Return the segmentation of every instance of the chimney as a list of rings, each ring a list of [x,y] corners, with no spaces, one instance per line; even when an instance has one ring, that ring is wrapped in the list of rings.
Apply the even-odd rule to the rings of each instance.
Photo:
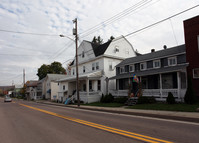
[[[167,46],[165,45],[162,47],[165,49],[167,49]]]
[[[155,49],[151,49],[151,53],[155,52]]]

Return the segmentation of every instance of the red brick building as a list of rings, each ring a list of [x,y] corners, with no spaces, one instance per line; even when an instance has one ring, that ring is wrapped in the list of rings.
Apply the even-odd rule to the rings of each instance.
[[[197,16],[190,19],[184,21],[184,31],[185,39],[186,51],[186,55],[187,63],[189,63],[188,67],[187,68],[187,73],[188,77],[191,77],[192,81],[192,83],[194,91],[198,98],[199,98],[199,16]]]

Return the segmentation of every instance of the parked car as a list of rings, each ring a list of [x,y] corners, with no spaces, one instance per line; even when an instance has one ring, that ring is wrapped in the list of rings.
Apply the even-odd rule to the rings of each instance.
[[[12,100],[10,96],[9,95],[5,95],[4,100],[4,102],[12,102]]]

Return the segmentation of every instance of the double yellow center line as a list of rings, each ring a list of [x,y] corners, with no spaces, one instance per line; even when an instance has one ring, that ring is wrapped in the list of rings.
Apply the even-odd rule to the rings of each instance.
[[[119,129],[106,126],[87,121],[74,118],[62,115],[52,112],[37,108],[23,104],[19,104],[22,106],[24,106],[32,109],[35,110],[48,114],[54,116],[71,121],[88,126],[99,129],[113,133],[121,135],[132,138],[146,142],[151,143],[172,143],[172,142],[160,139],[147,136],[131,132]]]

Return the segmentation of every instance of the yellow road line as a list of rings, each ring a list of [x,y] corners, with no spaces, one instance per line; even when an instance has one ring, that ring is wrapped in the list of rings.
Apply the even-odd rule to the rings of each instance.
[[[131,132],[110,127],[94,123],[83,120],[78,119],[66,116],[60,115],[56,113],[48,111],[34,107],[23,104],[19,104],[22,106],[24,106],[41,112],[51,115],[61,118],[71,121],[81,124],[96,128],[110,132],[117,134],[118,134],[132,138],[143,141],[151,143],[172,143],[172,142],[160,139],[147,136]]]

